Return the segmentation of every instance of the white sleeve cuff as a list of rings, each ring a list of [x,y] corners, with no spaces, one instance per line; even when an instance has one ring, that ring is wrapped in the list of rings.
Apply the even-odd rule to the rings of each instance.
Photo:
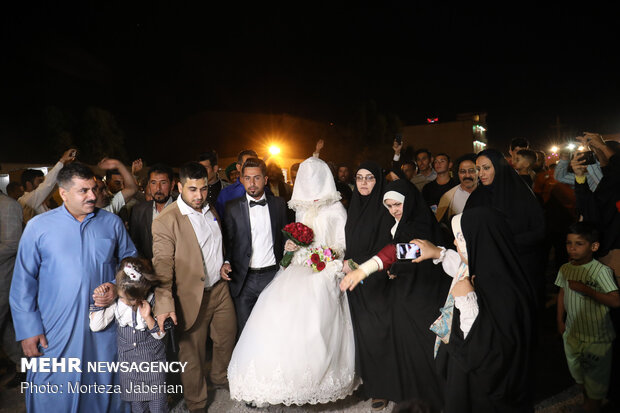
[[[368,276],[373,273],[379,271],[380,267],[379,262],[382,261],[377,258],[375,261],[375,257],[372,257],[372,258],[368,260],[359,266],[359,269],[367,276]]]
[[[400,159],[400,154],[394,154],[393,161],[399,161]]]
[[[441,249],[440,256],[439,258],[435,259],[432,260],[434,265],[436,265],[443,262],[445,258],[446,253],[446,249],[444,247],[440,246],[437,246]]]
[[[479,309],[477,301],[477,294],[473,291],[464,296],[455,297],[455,307],[459,309],[460,315],[460,328],[463,333],[463,336],[466,338],[469,332],[479,313]]]

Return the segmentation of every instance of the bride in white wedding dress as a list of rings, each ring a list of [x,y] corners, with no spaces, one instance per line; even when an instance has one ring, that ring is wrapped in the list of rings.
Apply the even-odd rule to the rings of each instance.
[[[290,265],[286,269],[282,268],[260,295],[234,350],[228,370],[229,385],[231,398],[260,406],[271,404],[300,405],[332,402],[352,394],[361,382],[355,373],[355,348],[349,308],[346,294],[341,294],[339,287],[345,244],[346,211],[339,201],[340,197],[327,164],[318,158],[311,157],[300,164],[289,206],[296,211],[296,219],[314,230],[314,243],[308,247],[302,247],[297,250]],[[315,272],[307,263],[312,247],[330,247],[337,255],[337,259],[327,262],[323,271]]]

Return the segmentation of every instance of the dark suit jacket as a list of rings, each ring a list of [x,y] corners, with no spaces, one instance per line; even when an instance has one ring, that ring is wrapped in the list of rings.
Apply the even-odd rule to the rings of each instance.
[[[229,261],[232,267],[230,287],[231,296],[237,297],[241,291],[248,271],[252,250],[251,232],[247,197],[244,193],[242,197],[231,200],[226,203],[224,219],[225,260]],[[269,211],[273,241],[273,249],[277,265],[282,260],[285,239],[281,231],[288,222],[286,212],[287,208],[284,199],[267,194],[267,204]]]
[[[144,201],[137,204],[132,208],[129,223],[129,234],[137,249],[140,257],[151,259],[153,258],[152,246],[153,242],[152,237],[152,229],[153,205],[154,201]]]

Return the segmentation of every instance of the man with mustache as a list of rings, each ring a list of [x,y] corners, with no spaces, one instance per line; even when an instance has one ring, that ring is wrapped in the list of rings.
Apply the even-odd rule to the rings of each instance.
[[[225,261],[221,268],[220,276],[229,283],[237,315],[238,335],[240,335],[261,292],[274,277],[279,268],[279,263],[283,256],[284,244],[282,229],[288,222],[284,198],[272,196],[264,191],[268,181],[266,163],[258,158],[248,158],[242,166],[240,181],[245,189],[245,195],[227,202],[224,216],[225,254]]]
[[[152,200],[139,203],[132,208],[129,223],[129,233],[138,250],[139,256],[149,259],[153,258],[152,244],[153,245],[151,228],[153,220],[169,205],[173,203],[174,199],[171,195],[173,172],[172,168],[162,164],[155,164],[150,169],[148,173],[148,180],[147,184]]]
[[[85,368],[91,362],[114,362],[117,358],[116,330],[114,326],[99,332],[91,332],[89,325],[89,306],[106,307],[114,301],[117,292],[113,282],[118,264],[123,258],[136,255],[136,251],[119,216],[96,207],[96,185],[93,172],[83,163],[71,163],[60,169],[56,180],[59,186],[59,193],[64,202],[61,206],[31,219],[25,229],[19,244],[10,293],[10,302],[16,337],[20,341],[25,356],[31,358],[43,357],[49,361],[76,358],[80,360],[81,371],[71,369],[53,372],[29,368],[27,375],[28,388],[25,392],[27,412],[57,411],[62,412],[124,412],[126,407],[118,394],[66,392],[68,384],[111,386],[119,381],[113,372],[92,372]],[[110,287],[104,296],[93,297],[93,290],[103,283]],[[64,391],[41,394],[36,388],[56,385]]]
[[[478,186],[478,171],[475,164],[476,155],[473,153],[462,155],[456,162],[458,175],[460,184],[445,193],[441,198],[437,207],[436,216],[438,222],[444,223],[449,226],[453,216],[463,212],[465,204],[469,196]]]

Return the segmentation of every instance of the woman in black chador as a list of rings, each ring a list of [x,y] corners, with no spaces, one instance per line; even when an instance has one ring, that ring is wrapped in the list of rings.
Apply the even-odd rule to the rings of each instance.
[[[476,159],[481,185],[471,194],[466,203],[465,210],[482,206],[493,208],[499,211],[506,220],[514,236],[520,260],[523,264],[526,275],[536,290],[538,305],[543,304],[545,284],[544,273],[547,259],[542,255],[545,232],[545,222],[542,208],[531,189],[527,186],[505,159],[502,153],[493,149],[488,149],[479,153]]]
[[[394,374],[398,365],[391,345],[393,333],[389,320],[388,284],[390,281],[385,271],[359,289],[348,293],[348,297],[355,337],[356,353],[356,370],[362,378],[364,392],[372,401],[373,408],[380,409],[386,406],[388,400],[398,401],[397,378]],[[382,202],[385,183],[381,168],[374,162],[367,161],[360,164],[355,176],[356,183],[350,203],[345,229],[346,241],[346,260],[343,269],[348,272],[356,268],[356,264],[366,261],[391,240],[390,229],[394,222]]]
[[[412,238],[421,238],[430,239],[437,243],[443,243],[442,234],[437,223],[418,190],[408,181],[400,179],[386,185],[386,189],[383,198],[383,208],[392,214],[390,235],[392,239],[375,249],[374,255],[387,245],[391,252],[391,261],[380,269],[389,269],[390,274],[396,278],[388,282],[389,308],[389,321],[384,321],[391,326],[392,336],[389,342],[397,361],[396,369],[392,372],[391,387],[392,401],[401,401],[415,398],[424,400],[439,410],[442,405],[442,388],[433,357],[433,348],[435,336],[429,329],[430,324],[436,319],[438,309],[442,306],[449,289],[450,281],[441,268],[429,262],[415,264],[408,261],[395,262],[395,243],[409,242]],[[374,275],[351,292],[374,287]],[[376,257],[369,257],[372,262]]]
[[[445,381],[443,413],[533,412],[531,393],[532,380],[531,369],[534,315],[534,292],[522,268],[512,233],[502,215],[496,210],[486,207],[468,209],[453,218],[452,225],[458,252],[439,247],[427,240],[417,239],[412,240],[421,248],[421,257],[414,261],[421,264],[442,263],[443,268],[453,279],[449,294],[444,295],[441,311],[436,311],[436,318],[431,324],[435,343],[430,350]],[[341,289],[352,289],[376,269],[391,265],[394,261],[395,247],[388,246],[357,270],[348,274],[341,282]],[[370,266],[378,260],[381,265]]]

